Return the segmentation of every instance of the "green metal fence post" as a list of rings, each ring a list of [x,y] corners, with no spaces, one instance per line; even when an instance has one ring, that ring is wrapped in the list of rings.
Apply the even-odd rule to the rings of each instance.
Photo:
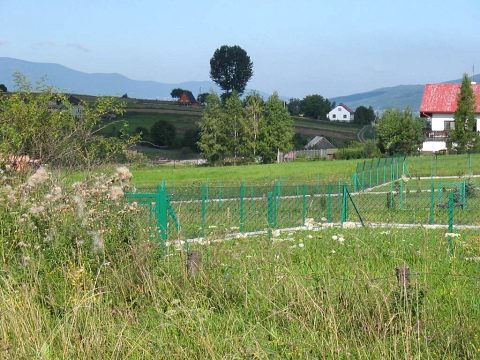
[[[268,237],[271,238],[272,236],[272,230],[274,226],[273,216],[274,208],[274,201],[273,203],[274,196],[272,192],[267,193],[267,213],[268,233]]]
[[[454,213],[454,196],[453,192],[449,192],[448,211],[448,229],[449,233],[453,233]],[[452,257],[454,254],[454,249],[453,238],[452,236],[448,236],[449,253]]]
[[[435,220],[434,218],[435,214],[435,187],[433,182],[432,181],[431,188],[430,205],[429,220],[429,224],[434,224]]]
[[[161,185],[157,187],[155,208],[157,221],[157,232],[160,233],[161,244],[163,249],[165,249],[168,236],[167,228],[168,226],[167,201],[166,190],[165,192],[164,186]]]
[[[341,216],[341,222],[342,224],[347,221],[348,216],[347,201],[347,189],[345,183],[342,188],[342,199]]]
[[[357,184],[358,180],[358,176],[356,172],[352,175],[352,179],[353,187],[354,192],[357,192],[358,189],[357,185],[359,184]]]
[[[201,188],[201,222],[202,236],[205,236],[206,222],[206,212],[208,193],[208,186],[207,184],[203,184]]]
[[[386,183],[386,165],[384,162],[383,171],[383,183]]]
[[[469,175],[473,175],[472,166],[472,157],[470,153],[468,155],[468,173]]]
[[[399,207],[400,209],[404,209],[404,184],[403,179],[400,179],[399,182],[400,182],[399,193]]]
[[[305,184],[303,185],[302,194],[302,223],[304,226],[306,222],[307,204],[307,200],[306,196],[307,192],[307,188]]]
[[[327,193],[328,191],[327,200],[327,220],[330,224],[332,221],[332,186],[333,185],[329,184],[327,186]]]
[[[239,228],[240,232],[243,232],[244,230],[244,206],[245,188],[245,184],[243,181],[240,186],[240,205],[239,203],[240,209],[239,208],[240,216],[240,223]]]

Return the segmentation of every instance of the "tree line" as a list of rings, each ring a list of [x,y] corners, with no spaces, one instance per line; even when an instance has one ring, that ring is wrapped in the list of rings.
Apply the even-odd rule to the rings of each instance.
[[[252,92],[242,100],[238,92],[234,89],[224,101],[215,93],[209,94],[206,100],[206,104],[200,124],[200,139],[198,144],[201,151],[210,163],[231,163],[235,164],[244,162],[259,161],[266,163],[275,162],[278,151],[284,152],[291,149],[293,133],[293,121],[288,111],[284,106],[283,101],[275,93],[265,101],[258,93]]]

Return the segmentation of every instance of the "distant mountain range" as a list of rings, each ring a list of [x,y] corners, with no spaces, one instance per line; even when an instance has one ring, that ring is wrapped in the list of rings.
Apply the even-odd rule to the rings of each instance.
[[[178,87],[190,90],[196,95],[199,91],[206,92],[211,90],[220,91],[217,85],[210,81],[193,81],[178,83],[164,83],[153,81],[132,80],[120,74],[114,73],[109,74],[103,73],[86,73],[74,70],[58,64],[32,62],[6,57],[0,57],[0,83],[4,83],[9,90],[14,88],[12,73],[17,71],[23,74],[33,83],[45,78],[46,84],[54,86],[65,92],[92,95],[105,95],[120,96],[127,92],[129,97],[151,99],[169,99],[171,90]],[[408,106],[415,111],[419,109],[423,91],[424,85],[402,85],[377,89],[367,92],[331,98],[337,103],[344,103],[350,107],[355,108],[361,105],[370,106],[377,110],[381,110],[391,107],[404,108]],[[480,81],[480,75],[474,75],[474,81]],[[260,91],[261,96],[268,96],[268,94]],[[460,82],[459,79],[445,82]]]

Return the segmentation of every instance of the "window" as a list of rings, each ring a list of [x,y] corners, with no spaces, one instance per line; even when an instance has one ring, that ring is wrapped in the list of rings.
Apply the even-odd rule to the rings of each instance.
[[[334,118],[336,118],[336,114],[332,114],[332,118],[336,119]]]
[[[337,111],[341,111],[342,109],[343,108],[339,107],[338,106]]]
[[[343,116],[344,119],[347,119],[347,115],[345,113]]]
[[[444,130],[446,131],[451,130],[455,130],[453,129],[455,128],[454,121],[444,121]]]

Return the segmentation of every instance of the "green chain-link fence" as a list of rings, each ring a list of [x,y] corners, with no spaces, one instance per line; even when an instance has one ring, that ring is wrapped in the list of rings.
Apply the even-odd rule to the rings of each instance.
[[[168,187],[163,184],[153,191],[125,194],[130,201],[135,201],[149,209],[152,238],[156,238],[164,243],[169,239],[189,239],[203,237],[213,237],[262,231],[270,233],[276,229],[294,228],[314,223],[342,223],[350,221],[372,224],[440,224],[447,225],[454,222],[458,225],[480,225],[480,202],[476,194],[478,184],[472,178],[440,179],[413,179],[408,177],[409,169],[406,158],[371,159],[359,164],[350,182],[324,183],[317,181],[293,185],[279,180],[270,185],[250,185],[244,182],[237,186],[224,186],[220,184],[208,184],[186,187]]]

